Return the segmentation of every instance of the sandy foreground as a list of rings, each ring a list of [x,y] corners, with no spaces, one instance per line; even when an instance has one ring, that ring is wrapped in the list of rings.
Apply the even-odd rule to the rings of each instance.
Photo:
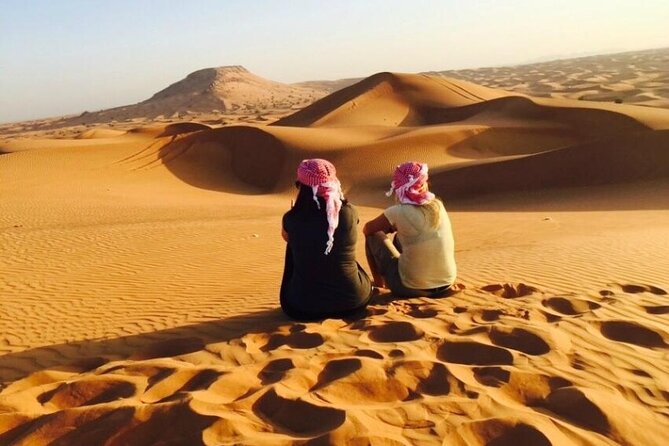
[[[273,124],[213,128],[193,123],[142,125],[128,131],[101,127],[58,138],[48,135],[0,139],[0,304],[0,445],[286,444],[459,445],[661,445],[669,434],[669,110],[517,95],[444,78],[384,73],[333,94]],[[459,286],[448,298],[398,300],[382,292],[358,319],[292,323],[277,308],[285,245],[279,234],[281,217],[290,204],[296,164],[306,157],[323,157],[334,161],[349,199],[357,206],[363,223],[390,203],[384,196],[392,166],[411,158],[430,162],[433,189],[444,198],[456,234]],[[358,257],[364,265],[363,244],[359,240]]]

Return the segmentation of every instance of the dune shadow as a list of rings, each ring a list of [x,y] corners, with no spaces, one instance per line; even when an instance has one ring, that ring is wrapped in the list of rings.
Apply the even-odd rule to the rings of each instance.
[[[95,369],[110,361],[131,359],[138,360],[178,356],[202,350],[208,344],[228,341],[252,332],[271,332],[281,325],[300,325],[286,317],[279,308],[248,313],[222,319],[109,339],[91,339],[43,346],[0,356],[0,386],[25,377],[35,372],[46,369],[79,372],[83,372]]]
[[[189,133],[206,130],[212,130],[208,125],[192,122],[180,122],[166,125],[164,129],[158,136],[159,137],[173,136],[182,134]]]
[[[181,129],[180,134],[187,133],[184,137],[175,138],[160,149],[159,157],[168,170],[183,181],[198,188],[249,195],[273,193],[278,188],[287,188],[289,184],[282,184],[282,175],[287,158],[287,150],[283,143],[272,134],[259,128],[248,126],[234,126],[212,129],[207,126],[201,126],[207,128],[185,132]],[[163,136],[173,136],[178,133],[171,132]]]
[[[421,107],[419,111],[425,125],[442,124],[468,120],[473,123],[472,118],[479,116],[483,118],[483,123],[487,124],[492,116],[516,120],[523,123],[542,122],[549,122],[562,124],[585,134],[597,134],[626,133],[650,129],[645,125],[626,114],[595,108],[555,107],[538,104],[529,98],[518,96],[506,96],[459,107]]]
[[[435,172],[430,179],[432,189],[449,203],[449,209],[502,210],[509,204],[505,197],[519,198],[524,202],[520,207],[526,210],[575,210],[668,209],[669,203],[661,194],[646,194],[643,201],[632,196],[633,188],[651,182],[661,182],[660,186],[666,188],[669,177],[669,130],[652,131],[648,130],[547,151],[521,157],[467,164]],[[458,150],[458,144],[470,146],[476,143],[476,138],[488,138],[481,135],[476,135],[455,145],[453,150]],[[585,208],[577,202],[590,195],[594,198]],[[626,191],[631,196],[624,198]]]

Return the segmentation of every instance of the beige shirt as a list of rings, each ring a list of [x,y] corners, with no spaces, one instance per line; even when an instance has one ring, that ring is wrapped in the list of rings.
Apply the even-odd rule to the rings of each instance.
[[[457,270],[454,254],[454,240],[450,221],[445,209],[440,204],[440,224],[433,229],[419,205],[399,204],[385,209],[384,214],[396,229],[402,249],[401,255],[399,259],[399,273],[404,285],[410,288],[419,289],[430,289],[453,284],[456,278]]]

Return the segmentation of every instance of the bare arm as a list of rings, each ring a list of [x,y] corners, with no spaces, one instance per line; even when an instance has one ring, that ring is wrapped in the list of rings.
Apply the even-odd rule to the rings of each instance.
[[[282,226],[281,233],[282,237],[286,243],[290,239],[288,238],[288,234]]]

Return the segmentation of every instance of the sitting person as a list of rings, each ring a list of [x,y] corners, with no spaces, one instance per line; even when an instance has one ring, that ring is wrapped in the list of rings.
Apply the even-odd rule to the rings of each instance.
[[[428,165],[416,162],[408,162],[398,166],[395,170],[390,191],[385,195],[390,196],[395,192],[396,204],[387,208],[376,218],[365,224],[363,231],[366,237],[366,252],[375,287],[388,287],[396,297],[415,297],[419,296],[434,297],[443,296],[454,283],[457,271],[454,255],[454,240],[449,218],[441,200],[428,190]],[[395,234],[394,241],[388,234]]]
[[[356,209],[343,196],[340,183],[336,176],[335,167],[328,161],[321,159],[309,159],[301,162],[297,170],[297,197],[293,206],[283,217],[282,235],[287,244],[283,278],[280,293],[281,307],[286,314],[295,320],[314,320],[332,317],[346,317],[354,314],[365,307],[371,298],[372,288],[370,279],[354,257],[357,235],[356,227],[359,221]]]

